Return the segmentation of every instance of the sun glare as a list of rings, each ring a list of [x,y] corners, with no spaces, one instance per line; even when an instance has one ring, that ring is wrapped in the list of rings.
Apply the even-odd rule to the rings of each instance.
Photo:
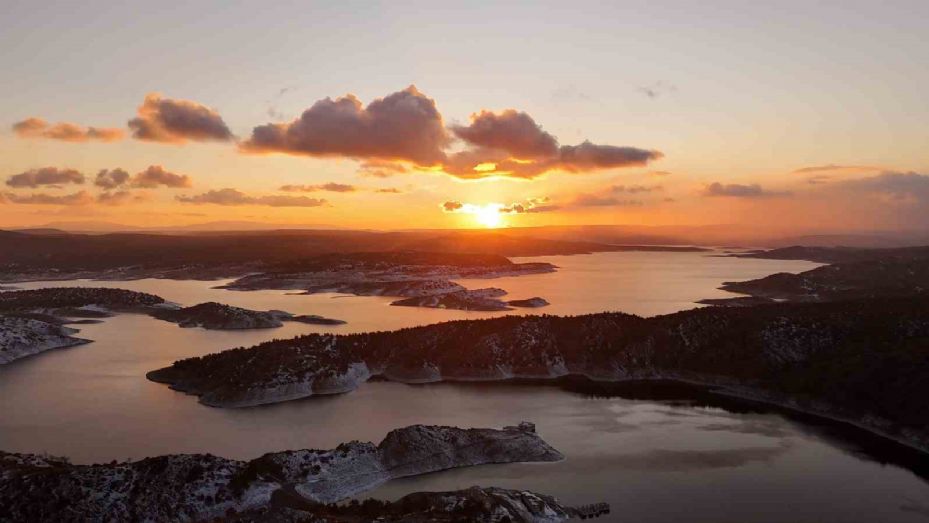
[[[476,210],[475,215],[475,219],[482,225],[488,228],[496,228],[502,226],[502,216],[497,206],[487,205]]]

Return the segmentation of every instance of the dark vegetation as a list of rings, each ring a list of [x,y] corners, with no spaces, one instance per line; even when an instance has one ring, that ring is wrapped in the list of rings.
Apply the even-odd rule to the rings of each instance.
[[[929,297],[907,297],[823,303],[783,303],[741,308],[707,308],[648,318],[619,313],[604,313],[573,317],[539,316],[457,321],[396,331],[338,336],[310,335],[179,361],[172,366],[149,374],[149,378],[200,394],[230,395],[282,379],[282,371],[296,379],[322,372],[339,374],[355,362],[364,362],[372,369],[381,369],[384,375],[404,375],[407,371],[431,366],[441,370],[442,379],[492,378],[501,366],[525,376],[546,375],[555,365],[563,365],[569,372],[611,380],[661,378],[688,379],[730,387],[746,387],[803,404],[816,401],[828,404],[833,415],[854,418],[870,417],[886,420],[893,432],[912,430],[924,437],[929,433],[929,303]]]
[[[11,291],[0,293],[0,313],[14,311],[42,308],[76,308],[89,305],[98,305],[109,308],[117,309],[149,306],[164,303],[164,299],[151,294],[121,289],[74,287],[54,287],[32,290]],[[94,316],[93,312],[71,310],[72,313]]]

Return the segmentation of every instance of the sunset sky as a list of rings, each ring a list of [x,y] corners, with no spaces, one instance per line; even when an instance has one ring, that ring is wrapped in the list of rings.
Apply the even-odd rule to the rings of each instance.
[[[24,227],[56,222],[103,221],[136,226],[166,226],[225,220],[381,229],[586,224],[682,225],[731,224],[800,230],[929,229],[929,50],[927,2],[614,2],[612,6],[581,2],[436,3],[272,2],[45,3],[6,1],[0,24],[0,116],[0,227]]]

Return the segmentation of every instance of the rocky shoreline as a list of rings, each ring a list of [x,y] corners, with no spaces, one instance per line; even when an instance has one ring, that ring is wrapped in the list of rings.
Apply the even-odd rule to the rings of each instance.
[[[0,366],[26,357],[31,356],[50,350],[90,343],[92,341],[72,336],[79,330],[53,323],[27,318],[0,316]]]
[[[62,458],[0,452],[0,520],[111,521],[201,521],[280,511],[281,505],[273,500],[286,492],[301,502],[304,517],[334,508],[326,505],[371,489],[391,479],[489,463],[542,462],[560,461],[564,457],[536,434],[534,424],[524,422],[504,429],[464,429],[453,427],[415,425],[390,432],[378,445],[353,441],[329,450],[298,450],[270,453],[248,462],[207,455],[169,455],[130,462],[99,465],[72,465]],[[515,521],[541,521],[533,513],[562,520],[572,513],[550,498],[535,497],[530,503],[507,504],[523,495],[510,491],[500,492],[486,491],[503,509],[523,510],[528,517]],[[456,507],[453,503],[443,510],[454,514]],[[432,509],[442,509],[431,502]]]

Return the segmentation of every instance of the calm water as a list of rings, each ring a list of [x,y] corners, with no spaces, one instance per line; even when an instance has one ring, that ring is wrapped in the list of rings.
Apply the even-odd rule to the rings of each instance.
[[[349,324],[332,328],[291,323],[280,329],[226,332],[185,329],[141,315],[123,314],[96,325],[81,326],[80,336],[95,340],[92,344],[49,352],[0,368],[0,449],[17,452],[49,452],[84,463],[184,452],[206,452],[236,458],[251,458],[270,451],[308,447],[327,448],[352,439],[378,441],[391,429],[415,423],[467,426],[500,426],[526,420],[537,423],[540,434],[568,457],[561,463],[484,466],[391,482],[369,495],[395,497],[416,490],[445,490],[478,484],[531,489],[556,496],[569,504],[610,501],[614,518],[632,521],[929,521],[929,484],[904,467],[880,463],[860,439],[839,436],[815,424],[799,423],[772,412],[750,412],[680,401],[595,397],[550,386],[474,385],[443,384],[420,386],[373,382],[350,394],[240,410],[213,409],[198,404],[195,399],[144,379],[144,373],[182,358],[309,332],[349,332],[394,328],[499,314],[389,307],[390,298],[287,295],[277,291],[238,292],[210,289],[218,282],[143,280],[130,282],[34,282],[20,287],[33,288],[51,285],[104,285],[151,292],[185,305],[213,300],[246,307],[318,314],[347,320]],[[812,263],[715,258],[696,253],[608,253],[585,256],[544,258],[562,267],[558,273],[512,278],[461,281],[468,287],[497,286],[509,290],[512,298],[542,296],[554,304],[536,312],[574,314],[612,310],[651,315],[691,308],[695,299],[727,295],[714,289],[723,281],[754,278],[781,271],[796,272],[815,267]]]

